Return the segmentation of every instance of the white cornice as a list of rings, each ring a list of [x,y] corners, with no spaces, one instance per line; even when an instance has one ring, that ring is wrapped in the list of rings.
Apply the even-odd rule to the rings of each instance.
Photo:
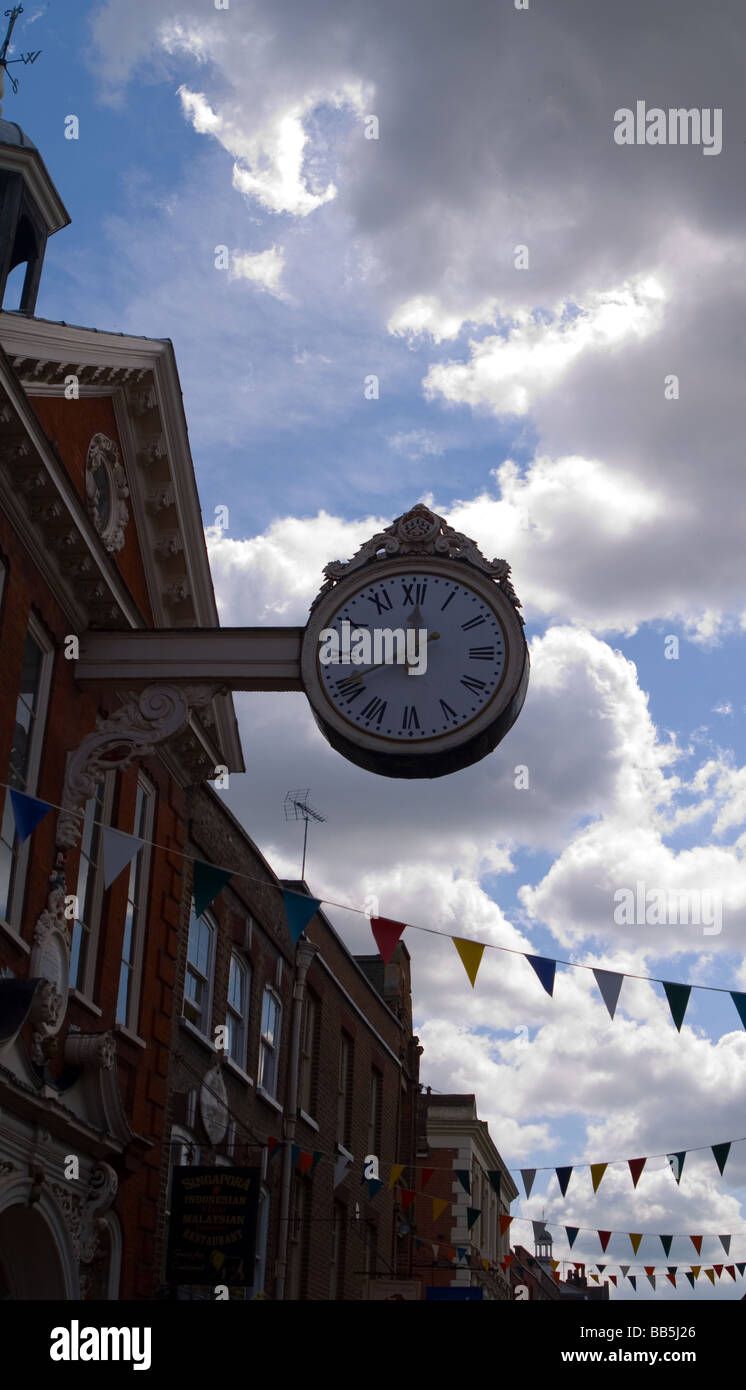
[[[60,197],[42,158],[37,149],[3,144],[0,148],[0,165],[5,170],[22,175],[46,222],[49,236],[70,224],[71,218]]]

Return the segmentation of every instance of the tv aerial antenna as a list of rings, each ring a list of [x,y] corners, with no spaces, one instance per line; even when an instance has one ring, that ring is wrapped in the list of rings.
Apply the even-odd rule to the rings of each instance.
[[[13,29],[18,18],[23,12],[23,5],[18,5],[4,12],[5,17],[9,20],[7,31],[0,52],[0,99],[3,94],[3,80],[6,73],[10,82],[13,93],[16,94],[18,90],[18,80],[7,70],[11,64],[23,63],[24,65],[33,64],[40,55],[42,50],[25,52],[15,59],[9,59],[7,55],[11,40]]]
[[[298,820],[302,819],[304,823],[303,854],[301,879],[305,881],[305,872],[308,826],[310,820],[319,823],[324,823],[327,818],[308,804],[309,788],[301,788],[288,791],[283,802],[286,821]]]

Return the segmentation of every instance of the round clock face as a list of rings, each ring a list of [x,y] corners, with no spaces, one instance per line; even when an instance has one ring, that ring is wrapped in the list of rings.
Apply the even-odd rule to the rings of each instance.
[[[332,710],[350,726],[350,734],[357,732],[404,746],[440,739],[467,728],[487,712],[502,684],[507,663],[507,637],[495,608],[468,582],[414,567],[392,574],[376,575],[347,594],[326,620],[326,631],[339,635],[328,647],[340,660],[322,661],[323,645],[319,643],[317,670],[320,687]],[[404,660],[391,660],[400,652]]]

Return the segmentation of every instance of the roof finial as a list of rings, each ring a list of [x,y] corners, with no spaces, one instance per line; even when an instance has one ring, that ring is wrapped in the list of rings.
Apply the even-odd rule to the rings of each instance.
[[[10,64],[21,62],[25,65],[35,62],[42,50],[23,53],[16,59],[8,59],[7,55],[14,26],[18,17],[23,11],[23,5],[18,5],[4,12],[9,21],[7,32],[0,51],[0,117],[2,113],[1,100],[4,94],[4,78]],[[7,73],[14,95],[18,89],[18,81],[9,72]]]

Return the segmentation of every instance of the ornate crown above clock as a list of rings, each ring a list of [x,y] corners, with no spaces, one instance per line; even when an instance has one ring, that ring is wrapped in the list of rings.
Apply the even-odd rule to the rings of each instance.
[[[333,561],[324,568],[325,583],[312,605],[301,648],[301,672],[305,691],[322,732],[335,749],[360,766],[381,775],[405,778],[434,778],[474,764],[497,746],[520,714],[527,688],[529,663],[519,602],[510,580],[510,567],[504,559],[486,560],[473,540],[449,526],[445,520],[420,503],[363,544],[349,562]],[[347,657],[330,665],[320,660],[322,634],[349,634],[351,628],[370,635],[390,634],[389,656],[357,665],[342,641]],[[412,629],[426,633],[427,661],[417,665],[410,658],[392,657],[394,632],[413,636]]]

